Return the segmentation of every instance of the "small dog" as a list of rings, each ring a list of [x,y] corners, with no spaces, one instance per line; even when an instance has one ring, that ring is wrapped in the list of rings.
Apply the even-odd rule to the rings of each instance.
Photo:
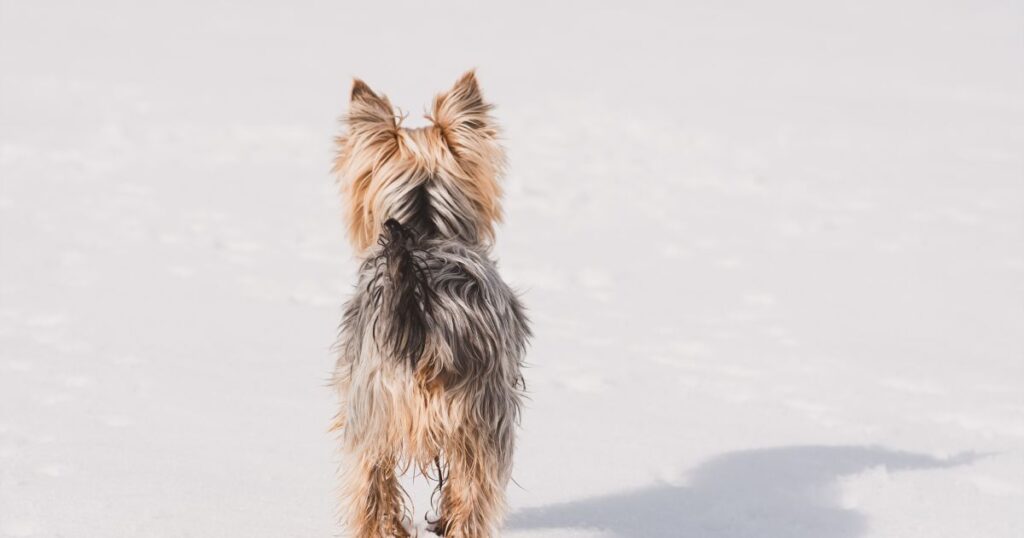
[[[340,397],[340,410],[332,428],[338,432],[343,449],[342,488],[344,521],[357,537],[408,537],[411,518],[398,477],[412,466],[438,481],[440,504],[430,530],[445,537],[466,538],[496,536],[505,511],[504,490],[510,478],[515,436],[523,394],[522,360],[530,333],[521,302],[500,277],[490,253],[495,223],[501,219],[499,180],[505,163],[495,123],[472,70],[464,75],[451,90],[435,97],[429,128],[404,129],[388,101],[357,78],[353,84],[345,134],[336,139],[339,150],[334,167],[346,199],[349,238],[362,259],[355,295],[347,303],[340,331],[339,352],[333,383]]]

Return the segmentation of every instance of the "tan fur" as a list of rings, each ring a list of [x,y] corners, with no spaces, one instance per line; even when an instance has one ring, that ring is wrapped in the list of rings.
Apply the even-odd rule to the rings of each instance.
[[[489,116],[490,106],[484,102],[473,71],[465,74],[450,91],[437,95],[429,118],[434,125],[415,129],[402,128],[386,96],[378,96],[358,78],[354,83],[350,111],[344,120],[349,130],[336,140],[338,151],[333,167],[347,204],[348,231],[351,242],[362,253],[380,236],[383,220],[384,195],[397,184],[410,188],[430,176],[452,183],[452,190],[463,192],[471,202],[469,218],[476,222],[479,239],[493,240],[494,224],[501,220],[499,179],[503,171],[504,153],[497,140],[498,133]]]
[[[430,361],[426,361],[411,375],[393,363],[382,361],[378,369],[355,372],[392,380],[375,397],[391,421],[385,422],[368,420],[364,426],[351,429],[363,435],[351,435],[344,439],[343,486],[342,503],[346,510],[345,518],[355,537],[407,536],[400,526],[410,518],[401,510],[403,495],[395,473],[404,473],[412,464],[425,476],[431,474],[431,466],[441,454],[445,456],[449,471],[441,502],[442,525],[448,530],[444,536],[466,538],[494,536],[505,509],[504,489],[510,475],[511,454],[502,453],[500,441],[476,431],[474,402],[443,391],[438,383],[431,381]],[[341,394],[348,394],[352,385],[372,386],[369,378],[335,379]],[[340,430],[346,419],[338,417],[334,428]]]

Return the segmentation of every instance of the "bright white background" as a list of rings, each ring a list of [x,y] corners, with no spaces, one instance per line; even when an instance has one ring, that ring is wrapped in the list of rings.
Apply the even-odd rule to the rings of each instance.
[[[355,272],[328,163],[352,75],[388,94],[416,126],[430,98],[473,65],[503,124],[511,164],[497,253],[507,279],[524,293],[536,330],[527,379],[530,390],[511,498],[510,536],[566,536],[828,538],[1024,537],[1024,49],[1024,7],[1018,2],[892,2],[507,3],[391,4],[372,2],[57,2],[2,0],[0,4],[0,537],[303,537],[336,535],[333,498],[334,446],[326,429],[333,412],[330,345]]]

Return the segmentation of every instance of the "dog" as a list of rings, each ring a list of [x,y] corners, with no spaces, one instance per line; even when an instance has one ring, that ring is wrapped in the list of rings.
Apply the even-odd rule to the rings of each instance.
[[[525,389],[521,369],[530,331],[521,301],[500,276],[491,253],[496,224],[502,218],[500,182],[505,162],[490,104],[485,101],[473,70],[462,76],[451,90],[435,96],[429,127],[404,129],[387,98],[355,79],[334,166],[345,201],[349,240],[361,260],[356,291],[345,306],[332,385],[340,398],[340,409],[332,427],[339,434],[342,456],[341,476],[342,520],[356,537],[409,537],[412,516],[397,478],[411,467],[437,481],[436,519],[428,521],[434,534],[457,538],[497,536],[505,511],[505,489],[510,479],[515,439]]]

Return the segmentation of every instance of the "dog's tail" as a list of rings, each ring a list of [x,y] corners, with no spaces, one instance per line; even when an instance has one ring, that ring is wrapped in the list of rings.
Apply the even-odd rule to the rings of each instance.
[[[427,254],[418,247],[419,236],[392,218],[384,222],[384,230],[379,241],[383,248],[382,255],[385,261],[388,281],[383,292],[382,318],[377,321],[383,325],[378,343],[395,357],[407,361],[414,368],[426,349],[435,295],[430,286]]]

